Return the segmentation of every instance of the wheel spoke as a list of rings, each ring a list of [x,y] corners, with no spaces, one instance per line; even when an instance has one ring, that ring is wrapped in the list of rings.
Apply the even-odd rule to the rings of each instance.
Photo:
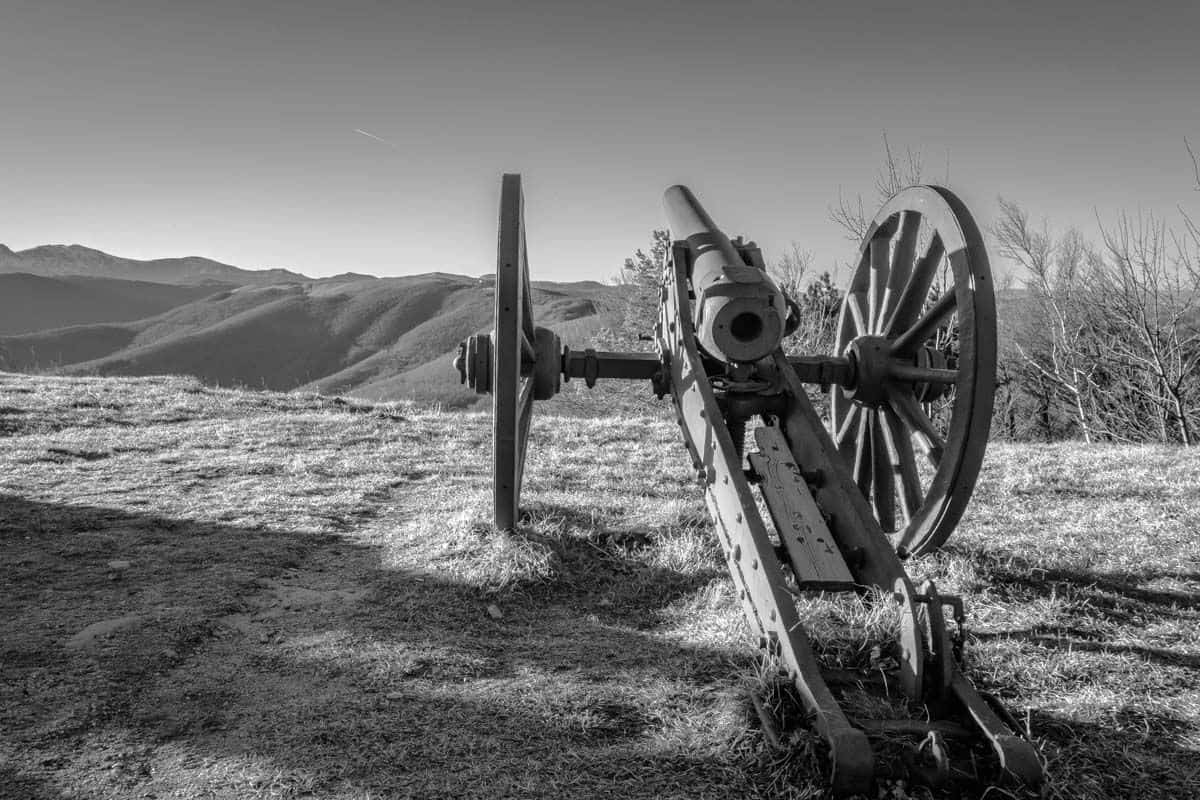
[[[858,427],[861,423],[861,411],[857,405],[842,397],[841,402],[847,407],[846,414],[847,418],[851,418],[855,421],[849,425],[844,435],[839,434],[839,439],[837,445],[838,450],[845,464],[853,465],[856,459],[857,441],[857,435]],[[841,388],[835,387],[835,391]]]
[[[864,496],[869,496],[872,475],[870,435],[868,420],[869,412],[860,415],[856,436],[854,440],[854,479]]]
[[[839,446],[848,438],[858,422],[858,417],[861,412],[861,406],[850,402],[845,415],[838,429],[835,433],[835,443]]]
[[[847,295],[845,299],[846,307],[850,315],[856,336],[868,335],[869,331],[868,323],[864,320],[863,312],[860,303],[861,294],[857,293],[852,293]]]
[[[523,196],[522,200],[520,240],[520,258],[522,287],[521,306],[522,311],[521,316],[522,330],[527,341],[531,344],[535,337],[535,330],[532,309],[531,286],[529,276],[527,249],[523,212]]]
[[[905,430],[900,420],[891,408],[883,408],[882,415],[884,422],[883,431],[891,460],[895,467],[895,473],[899,480],[900,509],[905,526],[910,523],[923,501],[923,493],[910,437],[905,434]]]
[[[517,453],[515,489],[515,504],[519,508],[520,492],[523,480],[523,469],[527,447],[534,398],[533,393],[533,386],[534,382],[532,378],[527,378],[522,381],[517,410]]]
[[[844,346],[851,340],[864,333],[861,300],[866,298],[868,284],[869,266],[865,250],[860,257],[859,263],[853,273],[849,285],[843,298],[842,310],[839,315],[837,342]],[[840,348],[835,354],[841,355]]]
[[[896,303],[895,309],[882,332],[885,336],[892,337],[898,332],[907,329],[918,316],[923,308],[944,253],[944,246],[940,236],[935,233],[923,257],[915,266]]]
[[[888,403],[905,426],[916,439],[918,444],[935,467],[940,463],[945,445],[932,422],[921,408],[910,388],[902,385],[890,384],[887,398]]]
[[[890,457],[885,438],[885,426],[882,413],[876,409],[868,413],[871,436],[872,468],[872,504],[878,521],[883,530],[890,533],[895,530],[895,494],[894,473],[895,463]]]
[[[899,231],[891,261],[886,290],[876,325],[876,332],[882,333],[893,314],[903,290],[909,283],[912,272],[917,236],[921,220],[920,214],[915,211],[906,211],[902,216]]]
[[[941,296],[923,316],[917,322],[894,341],[892,345],[892,352],[897,355],[908,355],[912,353],[927,340],[933,336],[937,329],[949,315],[956,310],[956,294],[953,288]]]
[[[881,325],[882,307],[889,275],[889,239],[877,235],[869,242],[870,276],[868,295],[868,329],[862,332],[866,334],[875,333]]]
[[[521,359],[523,368],[527,363],[531,368],[536,359],[536,351],[532,340],[523,329],[518,332],[518,338],[521,350]],[[523,374],[526,371],[522,370]]]
[[[846,402],[842,394],[840,386],[836,385],[830,386],[828,426],[830,436],[836,439],[839,422],[843,417]]]

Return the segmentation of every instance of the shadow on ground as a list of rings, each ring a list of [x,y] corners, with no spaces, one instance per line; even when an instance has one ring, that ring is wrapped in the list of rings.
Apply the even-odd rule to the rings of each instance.
[[[767,795],[780,772],[755,769],[766,756],[749,724],[737,674],[750,656],[691,646],[624,625],[623,617],[645,619],[645,610],[600,607],[579,591],[510,591],[497,598],[426,571],[384,569],[379,550],[341,535],[315,535],[159,517],[93,506],[51,505],[3,495],[0,540],[8,561],[0,591],[0,618],[4,619],[0,781],[23,797],[162,795],[176,790],[191,796],[575,797]],[[596,555],[596,574],[622,575],[619,555],[583,547],[565,554],[578,563]],[[678,576],[659,575],[678,591],[692,584]]]
[[[972,633],[979,641],[996,643],[1011,640],[1028,647],[1021,659],[1029,668],[1047,671],[1041,687],[1025,686],[1017,691],[1045,691],[1045,681],[1054,680],[1062,687],[1062,705],[1078,704],[1075,716],[1032,708],[1027,719],[1035,738],[1042,742],[1050,774],[1070,775],[1070,783],[1056,785],[1059,797],[1167,797],[1200,796],[1200,765],[1195,756],[1200,733],[1194,724],[1194,688],[1200,684],[1200,655],[1168,644],[1173,631],[1190,631],[1200,607],[1200,593],[1173,588],[1152,588],[1146,584],[1195,584],[1200,575],[1188,571],[1147,569],[1112,572],[1095,572],[1043,565],[1008,553],[998,562],[989,552],[948,545],[947,550],[975,561],[991,594],[1017,605],[1066,601],[1060,618],[1056,623]],[[1133,697],[1146,696],[1146,702],[1106,705],[1104,698],[1114,696]],[[1075,656],[1088,653],[1096,657],[1082,662]],[[1171,707],[1176,701],[1184,705],[1176,716]]]
[[[654,544],[635,530],[600,530],[594,542],[567,539],[548,542],[568,564],[557,581],[517,585],[492,595],[428,570],[386,568],[381,550],[345,534],[311,534],[168,518],[94,506],[53,505],[0,494],[0,542],[6,561],[1,590],[0,794],[29,798],[166,796],[174,791],[188,797],[754,797],[817,796],[816,762],[809,758],[784,761],[764,748],[742,697],[750,652],[691,646],[647,630],[661,605],[702,587],[709,577],[644,570],[621,553]],[[1033,731],[1051,746],[1051,765],[1093,782],[1057,786],[1058,796],[1168,796],[1179,784],[1179,763],[1194,763],[1181,721],[1113,710],[1112,724],[1085,723],[1048,712],[1031,713]],[[635,579],[666,589],[646,592],[638,607],[602,605],[599,591],[606,583]],[[1126,584],[1116,576],[1059,577],[1112,593]],[[1047,586],[1024,579],[1017,570],[996,580],[1041,593]],[[1175,599],[1142,594],[1130,600],[1164,608]]]

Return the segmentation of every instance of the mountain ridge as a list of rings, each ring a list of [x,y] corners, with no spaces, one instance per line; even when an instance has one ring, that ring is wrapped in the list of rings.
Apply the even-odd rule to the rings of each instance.
[[[208,282],[258,284],[313,280],[305,275],[282,268],[258,270],[245,269],[200,256],[190,256],[141,260],[122,257],[79,244],[47,244],[16,251],[0,242],[0,273],[26,273],[43,277],[82,276],[172,284],[194,285]]]

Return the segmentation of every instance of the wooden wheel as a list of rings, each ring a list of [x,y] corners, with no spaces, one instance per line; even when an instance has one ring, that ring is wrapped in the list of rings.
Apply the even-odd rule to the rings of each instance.
[[[533,401],[549,399],[559,392],[563,373],[563,349],[559,338],[551,329],[534,327],[523,215],[523,197],[519,175],[507,174],[502,181],[494,310],[494,327],[491,333],[476,333],[461,343],[453,363],[462,381],[481,394],[493,394],[493,436],[494,522],[500,530],[512,530],[516,524]]]
[[[517,521],[524,460],[534,397],[534,382],[531,369],[523,369],[523,362],[530,365],[536,357],[531,295],[528,271],[520,175],[506,174],[502,179],[494,310],[495,327],[492,334],[493,452],[495,525],[502,530],[512,530]]]
[[[980,470],[990,426],[995,380],[996,350],[995,303],[988,260],[979,229],[959,199],[947,189],[934,186],[914,186],[899,192],[884,205],[867,232],[840,313],[835,355],[849,358],[851,380],[831,391],[831,434],[880,524],[902,556],[933,552],[949,536],[965,509]]]

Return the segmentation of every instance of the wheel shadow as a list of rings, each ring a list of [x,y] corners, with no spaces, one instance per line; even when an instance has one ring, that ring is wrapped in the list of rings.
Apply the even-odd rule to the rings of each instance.
[[[1165,712],[1141,706],[1122,705],[1104,710],[1100,719],[1086,721],[1044,711],[1032,711],[1027,719],[1046,762],[1049,796],[1068,798],[1137,798],[1149,800],[1200,796],[1200,768],[1197,764],[1194,744],[1196,733],[1194,723]]]
[[[1146,614],[1177,617],[1180,612],[1200,609],[1200,591],[1154,588],[1146,588],[1142,584],[1160,580],[1200,583],[1200,571],[1145,569],[1108,572],[1089,571],[1060,567],[1046,567],[1036,561],[1006,553],[1002,561],[989,551],[964,547],[952,542],[942,549],[945,554],[967,560],[986,578],[990,588],[1002,598],[1019,600],[1063,596],[1065,590],[1070,596],[1083,598],[1091,606],[1113,621],[1123,624],[1144,624]]]
[[[1070,603],[1061,622],[989,631],[971,631],[971,638],[985,642],[1013,640],[1032,645],[1048,656],[1081,652],[1114,657],[1111,680],[1129,680],[1129,656],[1145,664],[1144,690],[1107,685],[1104,661],[1091,661],[1068,676],[1058,676],[1066,692],[1083,691],[1082,699],[1062,699],[1058,712],[1032,707],[1025,718],[1046,759],[1054,797],[1200,797],[1200,770],[1195,761],[1195,743],[1200,733],[1189,692],[1200,680],[1200,654],[1155,643],[1138,642],[1148,629],[1190,628],[1200,607],[1200,592],[1145,586],[1158,580],[1189,584],[1200,580],[1200,573],[1183,570],[1148,569],[1100,572],[1042,566],[1039,562],[1006,553],[1001,560],[988,551],[948,544],[945,549],[946,553],[972,561],[992,595],[1008,603],[1023,605],[1065,599]],[[1098,697],[1115,696],[1118,704],[1088,701],[1086,687],[1094,684]],[[1039,689],[1008,686],[1006,691],[1021,694]],[[1127,702],[1144,691],[1146,702]],[[1022,659],[1039,659],[1037,650]]]
[[[1200,573],[1169,570],[1150,570],[1111,572],[1087,572],[1056,567],[1046,568],[1022,558],[1008,558],[1002,566],[990,564],[985,568],[989,585],[999,596],[1018,599],[1070,597],[1081,602],[1090,611],[1084,623],[1099,619],[1108,623],[1140,629],[1157,622],[1184,622],[1186,613],[1200,609],[1200,592],[1146,588],[1140,584],[1163,579],[1191,582],[1200,581]],[[1016,638],[1046,647],[1116,654],[1130,654],[1161,665],[1200,669],[1200,655],[1147,645],[1108,642],[1105,634],[1085,625],[1036,625],[1025,629],[976,633],[979,639]]]

